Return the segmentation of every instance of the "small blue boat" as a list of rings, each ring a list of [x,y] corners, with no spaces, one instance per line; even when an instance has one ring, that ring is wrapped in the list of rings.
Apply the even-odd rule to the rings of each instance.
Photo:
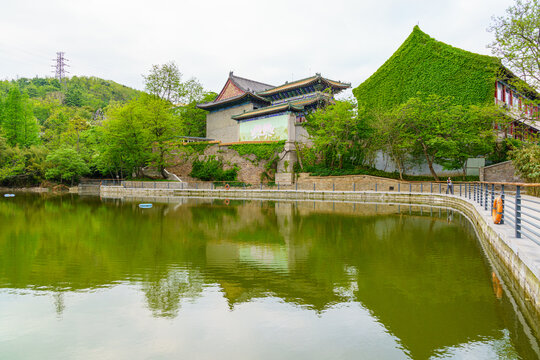
[[[4,197],[15,197],[15,194],[4,194]]]
[[[140,206],[138,207],[143,208],[152,208],[153,204],[149,203],[143,203],[138,205]]]

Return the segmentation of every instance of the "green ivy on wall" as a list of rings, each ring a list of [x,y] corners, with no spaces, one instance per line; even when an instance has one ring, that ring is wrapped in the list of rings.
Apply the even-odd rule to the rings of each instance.
[[[185,143],[182,141],[170,141],[168,144],[169,146],[174,147],[190,155],[195,153],[199,154],[203,154],[206,148],[210,146],[215,144],[215,142],[195,142]]]
[[[423,94],[434,94],[454,97],[456,104],[464,105],[485,104],[493,101],[495,81],[501,64],[497,58],[473,53],[459,49],[438,41],[421,31],[419,27],[415,26],[412,33],[395,53],[369,78],[352,91],[358,100],[359,108],[370,111],[379,109],[387,110],[405,102],[410,98]]]
[[[242,144],[228,145],[229,148],[238,152],[242,156],[254,154],[258,161],[263,160],[269,160],[273,157],[275,153],[283,151],[285,141],[277,141],[279,142],[261,143],[250,143]]]

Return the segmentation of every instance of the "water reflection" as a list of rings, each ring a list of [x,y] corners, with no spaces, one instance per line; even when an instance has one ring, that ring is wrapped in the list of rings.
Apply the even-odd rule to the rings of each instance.
[[[490,267],[467,221],[458,213],[444,209],[396,205],[359,204],[312,202],[274,202],[192,199],[184,199],[166,204],[155,204],[152,209],[139,209],[136,202],[67,196],[47,198],[27,195],[0,203],[0,287],[10,291],[52,292],[55,311],[60,319],[71,307],[65,300],[66,294],[134,286],[142,293],[147,310],[155,318],[176,321],[193,313],[192,307],[209,301],[217,308],[221,301],[214,300],[216,290],[226,302],[229,312],[244,311],[246,304],[288,304],[299,312],[312,311],[320,318],[348,313],[344,304],[354,304],[374,322],[382,326],[382,333],[391,334],[394,349],[400,349],[400,356],[418,359],[429,358],[459,357],[463,354],[515,358],[532,358],[537,356],[535,339],[532,345],[502,289],[501,282]],[[268,315],[260,312],[252,314],[257,327]],[[303,319],[300,326],[305,327],[307,319]]]

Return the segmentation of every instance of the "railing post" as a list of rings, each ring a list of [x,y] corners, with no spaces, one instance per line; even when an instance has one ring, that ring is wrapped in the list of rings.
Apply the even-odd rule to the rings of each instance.
[[[377,183],[375,183],[375,192],[377,192]]]
[[[421,193],[423,193],[423,184],[422,182],[420,187]]]
[[[353,192],[355,192],[355,184],[353,181]]]
[[[333,190],[331,191],[335,191],[335,184],[333,181]]]
[[[484,188],[483,184],[479,184],[480,197],[479,201],[480,199],[480,206],[483,207],[484,203]]]
[[[494,196],[495,190],[494,184],[492,184],[491,187],[491,206],[493,207],[495,195]]]
[[[262,181],[260,184],[260,190],[262,190],[263,186]]]
[[[214,188],[214,184],[215,183],[211,182],[211,190],[215,189]]]
[[[316,191],[316,184],[317,183],[313,182],[313,191]]]
[[[433,192],[433,183],[430,183],[431,191],[432,194]]]
[[[442,193],[441,188],[441,183],[439,183],[439,194],[441,194]]]
[[[198,188],[198,182],[196,182],[195,186],[196,184],[196,191]]]
[[[520,187],[518,184],[516,187],[515,208],[515,234],[516,238],[521,238],[521,202]]]
[[[411,194],[412,190],[412,183],[409,183],[409,191]]]
[[[489,185],[487,184],[485,184],[485,194],[484,203],[484,207],[487,212],[488,209],[488,201]]]
[[[277,186],[278,192],[280,188],[280,184],[278,182]]]
[[[400,184],[398,181],[398,194],[400,191]]]
[[[504,184],[502,185],[501,186],[501,197],[503,208],[503,210],[501,218],[500,224],[504,224],[504,222],[505,202]]]

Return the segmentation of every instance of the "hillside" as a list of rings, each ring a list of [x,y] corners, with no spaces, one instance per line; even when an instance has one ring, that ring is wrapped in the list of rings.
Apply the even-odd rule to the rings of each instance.
[[[110,80],[106,80],[95,77],[80,77],[74,76],[69,78],[62,84],[55,78],[20,78],[16,80],[6,81],[0,81],[0,98],[6,96],[10,88],[17,85],[22,93],[27,93],[29,98],[38,101],[53,98],[58,99],[63,105],[79,107],[88,107],[94,111],[107,106],[112,102],[125,102],[133,98],[141,92]]]

